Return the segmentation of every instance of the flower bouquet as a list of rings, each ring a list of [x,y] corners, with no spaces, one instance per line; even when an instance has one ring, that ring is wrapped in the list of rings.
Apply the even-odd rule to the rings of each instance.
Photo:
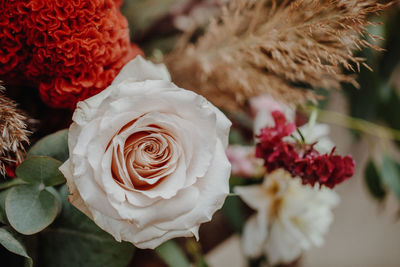
[[[332,208],[339,204],[339,196],[333,188],[354,176],[356,161],[332,141],[327,123],[343,125],[356,133],[379,137],[385,147],[390,140],[399,140],[396,119],[391,128],[324,109],[324,102],[331,99],[329,92],[343,87],[351,100],[356,87],[365,86],[353,73],[364,75],[373,67],[379,67],[379,53],[384,46],[390,52],[395,42],[388,33],[388,48],[372,30],[385,24],[376,23],[378,14],[385,14],[387,26],[397,10],[396,1],[345,0],[329,1],[231,0],[127,1],[107,0],[83,1],[4,0],[0,5],[0,78],[2,82],[0,101],[0,236],[2,262],[10,266],[218,266],[204,254],[230,236],[240,236],[241,249],[230,253],[239,253],[250,266],[292,266],[300,263],[302,255],[313,246],[322,246],[333,217]],[[391,153],[374,159],[366,168],[366,183],[373,196],[381,200],[390,191],[400,197],[399,168]],[[394,66],[384,71],[385,94],[376,107],[392,100]]]

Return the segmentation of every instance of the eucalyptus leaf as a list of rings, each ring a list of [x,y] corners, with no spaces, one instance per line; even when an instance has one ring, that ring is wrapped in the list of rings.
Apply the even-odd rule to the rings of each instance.
[[[63,206],[61,214],[53,224],[44,231],[40,233],[42,247],[39,257],[39,266],[48,267],[56,266],[61,267],[80,266],[91,267],[105,266],[110,267],[124,267],[128,265],[133,255],[134,247],[130,243],[122,242],[118,242],[110,235],[98,227],[95,223],[69,203],[67,199],[68,193],[66,185],[63,185],[60,191]]]
[[[390,157],[386,155],[386,156],[383,157],[383,161],[382,165],[381,172],[382,179],[385,185],[389,187],[390,189],[396,196],[399,200],[400,202],[400,173],[399,164],[393,161]]]
[[[57,200],[58,207],[58,211],[57,215],[61,213],[62,209],[62,199],[58,191],[53,187],[46,187],[45,190],[46,190],[52,194]]]
[[[8,222],[5,209],[5,200],[8,193],[10,189],[8,189],[0,192],[0,222],[4,224],[8,224]]]
[[[366,169],[365,170],[365,181],[368,189],[372,196],[379,200],[381,200],[385,197],[386,193],[386,191],[382,184],[381,178],[378,170],[375,165],[371,160],[367,165]]]
[[[68,129],[64,129],[56,132],[45,137],[40,140],[34,145],[32,147],[28,152],[27,156],[48,156],[56,159],[62,162],[66,161],[69,157],[68,146]]]
[[[190,266],[190,263],[181,249],[173,240],[169,240],[156,248],[155,250],[158,255],[169,265],[167,266],[176,267],[185,267]]]
[[[42,184],[45,186],[52,186],[64,183],[65,179],[62,173],[57,169],[63,164],[59,161],[50,157],[44,156],[33,156],[29,157],[25,160],[17,167],[16,172],[17,177],[29,183],[37,183]]]
[[[57,215],[58,209],[57,199],[51,193],[46,190],[41,190],[40,186],[36,185],[20,185],[11,189],[6,198],[5,207],[8,220],[11,226],[17,231],[23,234],[28,235],[34,234],[41,231],[53,222]]]
[[[9,251],[13,253],[21,256],[27,258],[29,267],[30,266],[32,266],[32,260],[28,255],[26,250],[23,244],[18,240],[17,235],[11,228],[7,227],[0,227],[0,244],[4,247]]]

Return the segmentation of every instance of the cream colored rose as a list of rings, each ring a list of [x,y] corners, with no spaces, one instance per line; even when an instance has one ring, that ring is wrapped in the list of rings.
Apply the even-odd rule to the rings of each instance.
[[[102,92],[78,104],[73,117],[73,122],[69,130],[69,145],[70,157],[60,169],[66,177],[70,195],[69,199],[71,203],[91,218],[100,227],[114,236],[116,240],[128,241],[141,248],[154,248],[169,239],[176,237],[198,235],[199,224],[211,220],[213,213],[221,207],[229,191],[230,165],[225,154],[231,122],[216,108],[204,98],[192,92],[179,88],[170,81],[168,72],[164,66],[156,65],[139,57],[127,64],[109,87]]]

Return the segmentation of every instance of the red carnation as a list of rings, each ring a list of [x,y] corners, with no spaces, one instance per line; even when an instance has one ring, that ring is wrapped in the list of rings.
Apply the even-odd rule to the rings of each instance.
[[[4,0],[0,5],[0,73],[4,78],[20,75],[34,82],[39,88],[42,99],[51,106],[59,108],[74,108],[77,102],[98,93],[110,84],[124,64],[142,52],[137,46],[130,43],[127,19],[120,13],[119,8],[122,1],[106,0],[79,1],[75,0],[48,0],[10,1]]]
[[[284,141],[283,138],[291,134],[295,129],[294,123],[287,123],[286,119],[280,111],[274,111],[272,114],[276,126],[263,128],[259,137],[260,141],[256,147],[256,157],[264,159],[264,165],[269,172],[279,168],[282,168],[290,172],[293,177],[297,176],[302,179],[303,184],[309,184],[313,185],[316,183],[332,188],[336,185],[353,176],[355,163],[351,156],[347,156],[343,157],[338,155],[334,155],[334,150],[329,154],[325,154],[321,155],[318,151],[314,149],[314,144],[310,145],[306,144],[294,144]]]

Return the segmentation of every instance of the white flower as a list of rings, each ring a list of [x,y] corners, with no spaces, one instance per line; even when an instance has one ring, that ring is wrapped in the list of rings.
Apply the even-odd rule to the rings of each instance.
[[[245,226],[242,240],[244,252],[248,257],[257,257],[265,254],[272,265],[280,263],[289,263],[297,259],[303,251],[309,249],[312,245],[319,246],[323,244],[323,236],[327,231],[329,226],[333,219],[333,215],[331,209],[338,203],[339,199],[338,195],[333,191],[324,187],[320,188],[307,185],[302,185],[300,179],[291,177],[289,173],[282,169],[279,169],[266,176],[263,185],[241,186],[235,188],[235,192],[240,196],[247,205],[258,212],[247,221]]]
[[[213,213],[221,207],[229,191],[230,164],[225,154],[231,122],[216,108],[204,98],[192,92],[179,88],[170,81],[168,72],[164,66],[157,66],[139,56],[126,65],[108,88],[102,92],[78,104],[73,117],[74,122],[69,129],[69,143],[70,159],[60,168],[66,178],[69,190],[71,203],[91,218],[104,230],[114,236],[117,241],[126,240],[141,248],[154,248],[169,239],[182,236],[198,236],[199,224],[211,220]]]
[[[272,112],[277,110],[282,112],[285,116],[288,122],[294,122],[295,118],[295,110],[289,106],[283,103],[278,101],[267,95],[262,95],[251,99],[250,100],[250,108],[255,118],[253,128],[255,135],[259,134],[261,129],[267,127],[273,127],[275,124],[271,114]],[[331,128],[326,124],[322,124],[316,123],[316,117],[317,113],[313,112],[310,117],[309,122],[300,127],[299,128],[307,144],[318,143],[313,147],[321,153],[329,153],[335,145],[328,136]],[[300,140],[301,138],[297,131],[292,133],[296,139]],[[286,137],[285,140],[289,142],[294,141],[292,137]]]
[[[314,147],[318,152],[323,153],[328,153],[332,150],[335,145],[328,135],[329,135],[330,129],[329,125],[325,124],[316,123],[316,119],[317,113],[313,112],[310,117],[308,123],[304,124],[303,126],[299,127],[299,130],[302,134],[304,138],[305,143],[312,144],[316,143]],[[292,133],[296,139],[300,140],[301,138],[298,132],[296,131]]]

